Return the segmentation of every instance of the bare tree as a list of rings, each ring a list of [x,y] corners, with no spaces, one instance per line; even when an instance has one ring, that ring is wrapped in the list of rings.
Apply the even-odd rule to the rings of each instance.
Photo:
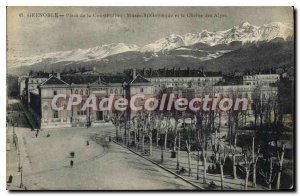
[[[255,151],[255,138],[253,135],[252,140],[252,158],[253,174],[253,187],[256,187],[256,182],[257,166],[257,162],[260,156],[260,147],[259,145]]]
[[[199,110],[196,114],[196,140],[198,157],[197,162],[197,180],[199,180],[199,176],[200,152],[200,150],[202,155],[201,157],[203,161],[203,183],[207,183],[207,175],[206,171],[207,165],[208,147],[208,143],[210,135],[209,124],[208,112],[201,111]]]
[[[192,141],[191,137],[194,138],[195,129],[195,125],[193,123],[193,121],[190,126],[185,127],[185,136],[187,137],[183,138],[185,142],[185,149],[188,155],[188,168],[189,166],[188,173],[190,177],[192,175],[191,164],[191,149],[194,144],[193,139]]]
[[[243,163],[240,165],[243,169],[243,171],[245,174],[245,179],[244,190],[248,190],[248,184],[250,172],[252,163],[253,163],[252,154],[252,147],[246,146],[247,147],[243,147],[242,152],[243,159]]]
[[[220,167],[220,171],[221,183],[221,189],[224,190],[224,171],[223,169],[225,164],[226,158],[227,158],[229,153],[227,151],[227,154],[224,146],[223,148],[223,153],[219,153],[218,163]]]
[[[267,185],[269,190],[272,190],[272,183],[274,182],[276,175],[274,175],[273,170],[273,165],[272,156],[270,156],[265,160],[264,165],[269,167],[264,167],[260,169],[259,174],[263,177],[265,182]]]
[[[284,150],[285,152],[285,144],[281,144],[283,145],[277,150],[277,155],[279,163],[279,170],[277,176],[276,189],[278,190],[280,189],[281,181],[281,174],[283,166],[284,154],[285,154]]]
[[[238,137],[237,131],[234,135],[233,144],[230,143],[230,153],[232,157],[233,175],[232,173],[233,177],[233,179],[236,179],[237,177],[236,165],[236,161],[237,145],[237,135]]]
[[[116,129],[116,141],[119,141],[119,135],[121,122],[120,117],[121,117],[121,113],[117,112],[113,112],[112,114],[111,121],[115,127]]]

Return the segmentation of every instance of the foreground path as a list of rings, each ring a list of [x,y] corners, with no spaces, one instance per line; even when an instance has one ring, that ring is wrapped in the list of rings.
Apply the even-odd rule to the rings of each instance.
[[[24,184],[28,190],[75,190],[84,190],[88,189],[97,190],[133,190],[137,189],[141,190],[174,189],[194,189],[193,186],[180,179],[142,158],[112,142],[107,142],[107,136],[114,134],[114,127],[108,124],[101,127],[88,128],[67,128],[40,132],[36,139],[34,132],[23,129],[18,132],[21,150],[21,160],[24,170]],[[69,154],[73,151],[75,152],[74,165],[72,169],[69,164],[71,159]],[[45,137],[49,133],[51,137]],[[85,145],[88,139],[89,145]]]

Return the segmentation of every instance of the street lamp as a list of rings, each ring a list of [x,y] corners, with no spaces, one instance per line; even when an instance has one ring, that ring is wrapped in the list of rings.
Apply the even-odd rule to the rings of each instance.
[[[23,169],[21,165],[20,169],[21,175],[20,184],[20,188],[24,187],[23,186]]]
[[[16,144],[15,139],[15,129],[14,124],[16,123],[12,122],[13,130],[13,144],[15,145]]]
[[[18,169],[19,167],[19,173],[21,171],[20,160],[20,153],[19,144],[18,146],[18,156],[19,164]]]

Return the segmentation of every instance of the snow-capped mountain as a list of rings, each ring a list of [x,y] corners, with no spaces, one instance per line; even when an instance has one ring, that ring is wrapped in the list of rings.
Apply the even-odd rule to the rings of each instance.
[[[186,45],[184,38],[182,36],[174,34],[172,34],[167,37],[156,41],[153,43],[146,45],[143,47],[142,47],[140,51],[143,52],[158,52],[162,51],[169,50],[181,47]]]
[[[141,48],[141,51],[146,52],[153,52],[168,51],[168,50],[184,46],[189,46],[198,43],[203,43],[212,46],[220,44],[228,44],[234,41],[241,41],[242,43],[264,41],[269,41],[276,38],[282,38],[286,40],[286,38],[293,35],[293,25],[288,23],[272,22],[274,23],[265,24],[259,27],[252,25],[247,22],[241,24],[224,31],[220,31],[212,32],[205,30],[195,34],[190,33],[183,35],[177,35],[173,34],[166,38],[161,39],[153,43],[147,45]]]
[[[211,32],[207,30],[203,30],[200,32],[194,34],[190,33],[183,35],[172,34],[165,38],[160,39],[147,45],[140,47],[133,44],[127,44],[121,43],[104,45],[86,49],[78,49],[76,50],[48,53],[41,55],[33,56],[22,58],[10,58],[8,55],[8,63],[10,68],[16,68],[22,66],[27,66],[39,63],[43,63],[52,64],[62,62],[79,62],[100,61],[109,56],[126,52],[132,51],[144,53],[147,52],[156,53],[169,51],[178,48],[187,47],[196,44],[205,44],[209,46],[215,46],[221,44],[230,44],[231,42],[238,41],[243,43],[265,41],[269,41],[276,38],[283,38],[284,40],[293,35],[293,25],[288,23],[275,22],[258,26],[252,25],[247,22],[245,22],[239,25],[223,31],[219,31]]]
[[[119,43],[117,44],[112,44],[104,45],[86,49],[80,49],[67,51],[63,51],[43,54],[43,55],[32,56],[23,58],[20,58],[8,59],[8,63],[12,64],[10,65],[15,65],[15,67],[19,66],[23,66],[30,65],[42,62],[42,61],[46,61],[50,63],[55,63],[65,61],[82,61],[84,62],[92,60],[100,60],[108,56],[109,56],[120,53],[131,51],[138,51],[139,47],[133,44],[131,44],[127,45],[123,43]]]

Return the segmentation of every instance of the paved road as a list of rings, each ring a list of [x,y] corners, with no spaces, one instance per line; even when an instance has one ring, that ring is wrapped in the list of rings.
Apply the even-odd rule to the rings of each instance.
[[[28,131],[23,133],[22,141],[26,150],[22,156],[24,168],[24,183],[27,189],[40,189],[44,190],[53,189],[79,189],[84,190],[88,189],[99,190],[103,189],[108,190],[132,190],[141,189],[145,190],[168,189],[194,189],[194,187],[180,179],[156,166],[144,159],[132,153],[120,146],[111,142],[106,142],[106,136],[114,134],[114,127],[111,125],[106,125],[102,127],[85,129],[86,128],[68,128],[56,130],[42,131],[37,139],[32,132]],[[69,165],[70,160],[69,153],[75,151],[74,166],[72,169]],[[87,140],[89,140],[89,146],[85,145]],[[50,137],[45,136],[50,133]]]

